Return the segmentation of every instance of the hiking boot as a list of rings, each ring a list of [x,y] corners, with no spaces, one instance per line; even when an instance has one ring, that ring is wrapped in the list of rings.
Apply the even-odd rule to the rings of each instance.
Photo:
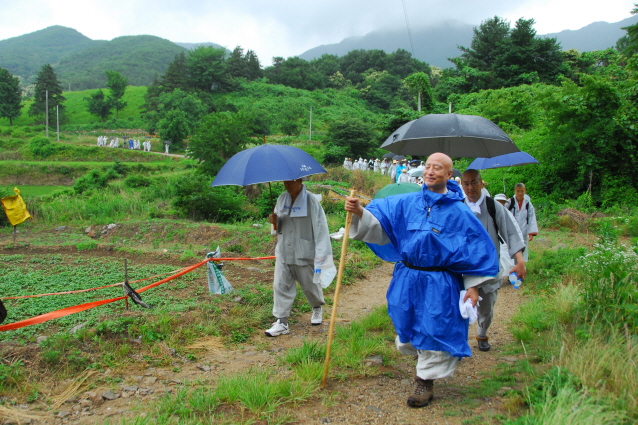
[[[478,342],[478,346],[479,350],[485,352],[489,351],[491,347],[488,341],[489,338],[488,337],[482,338],[477,336],[476,338]]]
[[[423,380],[417,376],[415,379],[415,389],[413,395],[409,396],[407,403],[409,407],[419,408],[427,406],[433,398],[433,379]]]
[[[323,315],[322,307],[320,305],[319,307],[313,308],[311,320],[311,325],[315,326],[318,325],[322,325]]]
[[[273,326],[269,329],[265,331],[265,335],[267,336],[274,337],[285,334],[289,334],[290,333],[288,324],[280,323],[282,322],[278,319],[277,321],[273,323]]]

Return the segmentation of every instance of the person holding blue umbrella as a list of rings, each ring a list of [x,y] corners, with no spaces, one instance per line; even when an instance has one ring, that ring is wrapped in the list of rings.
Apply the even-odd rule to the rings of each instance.
[[[313,309],[311,324],[319,326],[322,322],[322,307],[325,303],[322,289],[328,286],[336,274],[325,214],[320,204],[321,196],[310,193],[303,184],[303,179],[310,175],[326,173],[325,169],[313,158],[301,149],[289,146],[264,144],[240,152],[231,157],[217,174],[210,186],[235,185],[243,186],[278,181],[283,181],[286,190],[278,199],[269,220],[277,237],[275,270],[273,286],[274,292],[273,314],[277,320],[264,334],[273,337],[290,333],[288,319],[296,293],[296,281],[300,284],[306,298]]]
[[[298,282],[308,302],[312,308],[311,325],[321,325],[323,317],[322,307],[325,303],[323,295],[323,288],[328,286],[336,274],[326,217],[320,202],[322,197],[308,192],[301,178],[283,181],[286,190],[278,199],[273,213],[269,217],[269,222],[276,226],[277,242],[275,253],[276,258],[273,287],[273,316],[277,319],[265,333],[269,338],[290,333],[288,321],[296,294],[296,282]]]

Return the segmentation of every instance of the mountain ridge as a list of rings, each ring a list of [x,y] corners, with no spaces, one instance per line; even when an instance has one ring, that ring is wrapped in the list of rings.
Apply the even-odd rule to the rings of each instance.
[[[446,21],[437,25],[413,30],[414,57],[440,69],[453,66],[446,58],[461,56],[459,45],[469,47],[473,37],[473,28],[478,26],[454,21]],[[627,33],[620,28],[638,23],[638,15],[613,23],[609,23],[601,21],[589,24],[577,30],[564,30],[557,33],[539,34],[539,36],[556,38],[563,50],[575,49],[581,52],[607,49],[615,46],[616,41]],[[308,61],[319,57],[324,54],[334,54],[338,56],[343,56],[349,51],[359,49],[369,50],[378,49],[391,53],[399,49],[412,50],[406,28],[399,30],[374,30],[363,36],[349,37],[338,43],[317,46],[302,53],[298,57]],[[435,40],[434,44],[429,40]],[[445,38],[440,36],[446,34]]]

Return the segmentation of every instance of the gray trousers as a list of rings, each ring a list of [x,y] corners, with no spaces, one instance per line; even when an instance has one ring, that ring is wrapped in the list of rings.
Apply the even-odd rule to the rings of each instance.
[[[273,307],[273,316],[276,318],[288,318],[290,314],[296,295],[296,282],[298,282],[310,306],[314,308],[325,304],[322,287],[319,283],[313,283],[313,279],[314,269],[313,265],[295,265],[285,264],[280,261],[276,261],[274,274],[273,291],[274,302]]]
[[[484,339],[487,335],[487,332],[493,320],[494,306],[497,300],[498,290],[496,290],[486,293],[479,286],[479,295],[482,299],[477,308],[478,317],[477,326],[477,336]]]

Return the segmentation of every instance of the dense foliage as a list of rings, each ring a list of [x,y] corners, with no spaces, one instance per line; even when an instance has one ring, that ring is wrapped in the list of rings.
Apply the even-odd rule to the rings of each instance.
[[[64,112],[64,107],[63,103],[66,99],[63,95],[63,89],[52,66],[46,63],[39,71],[36,79],[34,100],[29,109],[29,115],[44,119],[48,111],[49,125],[55,124],[56,120],[56,108],[59,108],[59,113],[63,118]]]
[[[0,68],[0,118],[8,118],[11,126],[14,119],[20,116],[21,112],[21,92],[18,78],[13,76],[9,71],[3,68]]]

